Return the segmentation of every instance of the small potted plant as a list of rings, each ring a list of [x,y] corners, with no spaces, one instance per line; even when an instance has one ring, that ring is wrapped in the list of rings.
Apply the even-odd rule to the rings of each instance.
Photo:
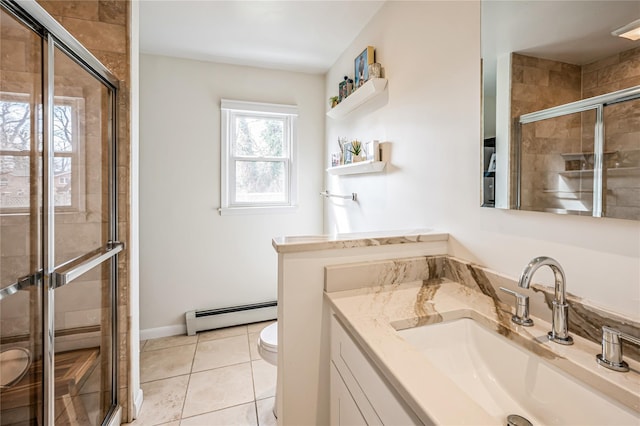
[[[362,143],[357,140],[355,140],[351,142],[351,146],[350,151],[353,155],[353,160],[352,158],[353,163],[362,161],[363,159],[362,155],[363,151]]]
[[[333,96],[329,98],[329,103],[330,101],[331,108],[334,108],[339,102],[338,103],[339,97],[337,96]]]

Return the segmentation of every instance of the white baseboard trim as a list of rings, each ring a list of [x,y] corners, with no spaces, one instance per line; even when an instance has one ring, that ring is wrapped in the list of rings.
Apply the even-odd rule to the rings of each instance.
[[[138,389],[135,393],[134,395],[134,399],[133,404],[134,404],[133,411],[133,417],[135,420],[139,416],[143,401],[144,397],[143,396],[143,391],[142,389]]]
[[[160,327],[148,329],[140,329],[140,340],[147,340],[156,338],[173,336],[180,335],[186,335],[186,325],[176,325]]]

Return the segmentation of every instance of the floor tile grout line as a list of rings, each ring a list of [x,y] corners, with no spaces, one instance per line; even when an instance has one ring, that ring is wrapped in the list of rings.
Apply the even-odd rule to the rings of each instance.
[[[253,402],[254,406],[256,402],[255,400],[253,401],[249,401],[240,403],[230,406],[198,414],[196,414],[186,417],[181,417],[180,421],[182,420],[191,419],[191,418],[205,415],[222,411],[229,409],[238,407],[243,405],[252,404]]]
[[[253,390],[254,401],[256,400],[257,396],[255,388],[254,370],[253,367],[253,361],[250,359],[249,361],[251,373],[252,386]],[[247,344],[249,345],[248,350],[249,348],[249,358],[251,358],[250,349],[249,337],[247,335]]]
[[[185,390],[184,398],[180,412],[180,416],[178,420],[181,423],[182,420],[187,397],[190,383],[193,372],[193,367],[198,348],[199,342],[199,337],[198,337],[192,359],[191,364],[189,376]]]
[[[156,352],[162,350],[172,349],[181,347],[186,346],[194,345],[198,343],[197,340],[195,342],[176,345],[164,347],[153,349],[143,350],[140,352],[141,354],[146,353],[151,353]]]
[[[141,382],[141,386],[143,384],[148,384],[158,382],[164,380],[173,379],[184,376],[191,375],[191,373],[186,373],[182,374],[179,374],[165,377],[147,381],[143,382]]]
[[[253,399],[254,409],[256,417],[256,426],[259,426],[260,423],[258,410],[257,405],[257,396],[255,386],[255,380],[254,375],[253,362],[251,359],[251,344],[250,340],[249,333],[247,333],[247,341],[250,361],[249,362],[251,374],[251,378],[253,391]]]

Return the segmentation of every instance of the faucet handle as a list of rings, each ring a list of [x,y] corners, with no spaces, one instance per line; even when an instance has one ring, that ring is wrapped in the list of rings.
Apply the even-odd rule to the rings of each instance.
[[[516,297],[516,310],[515,315],[512,316],[512,322],[524,326],[531,326],[534,324],[532,319],[529,318],[529,296],[511,290],[500,286],[500,290],[501,290]]]
[[[597,355],[596,359],[599,364],[607,368],[617,371],[624,372],[629,371],[629,366],[623,359],[622,344],[621,340],[625,340],[640,346],[640,338],[624,333],[607,326],[602,326],[602,353]]]

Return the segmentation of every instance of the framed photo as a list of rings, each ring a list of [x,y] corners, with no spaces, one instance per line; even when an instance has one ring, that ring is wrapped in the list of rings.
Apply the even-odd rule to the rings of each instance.
[[[495,172],[496,170],[496,154],[494,153],[492,153],[490,159],[489,165],[487,171],[488,172]]]
[[[374,51],[374,47],[368,46],[354,61],[355,88],[362,86],[369,78],[369,71],[368,73],[369,64],[375,63]]]
[[[343,146],[343,157],[344,155],[343,162],[345,164],[350,164],[353,162],[352,143],[350,142],[345,142]]]
[[[338,102],[340,102],[343,100],[347,97],[347,81],[343,81],[339,83],[339,89]]]
[[[331,154],[331,166],[333,167],[338,166],[341,164],[341,160],[342,154],[339,152],[335,152]]]
[[[366,156],[366,161],[380,161],[379,142],[376,140],[372,141],[364,142],[364,152]]]

